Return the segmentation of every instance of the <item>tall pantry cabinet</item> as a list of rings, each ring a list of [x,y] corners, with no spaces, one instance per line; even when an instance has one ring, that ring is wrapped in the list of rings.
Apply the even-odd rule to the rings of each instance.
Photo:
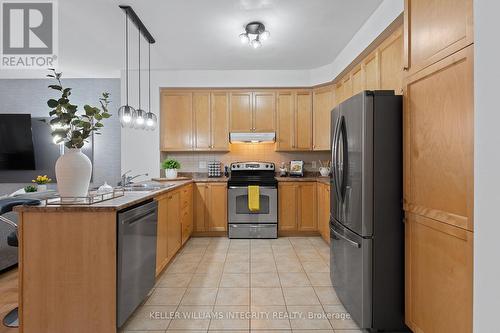
[[[405,291],[406,295],[405,318],[407,325],[415,332],[424,333],[437,332],[444,333],[472,332],[473,220],[473,130],[474,126],[473,89],[473,49],[472,0],[405,0],[404,25],[404,93],[405,97],[404,114],[405,142],[404,171],[405,247]]]

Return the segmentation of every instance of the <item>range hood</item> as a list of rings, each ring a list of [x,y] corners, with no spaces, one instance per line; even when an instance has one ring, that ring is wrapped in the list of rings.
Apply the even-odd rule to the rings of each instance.
[[[231,132],[229,138],[231,143],[275,143],[275,133],[273,132],[258,133],[254,132]]]

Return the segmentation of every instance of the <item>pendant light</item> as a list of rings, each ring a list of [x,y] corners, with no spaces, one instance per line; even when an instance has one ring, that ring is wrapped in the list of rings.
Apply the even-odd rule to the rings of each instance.
[[[156,128],[157,122],[157,118],[155,114],[151,111],[151,45],[149,42],[148,55],[148,110],[149,110],[146,115],[146,130],[153,130]]]
[[[136,111],[136,117],[134,123],[134,128],[139,129],[143,129],[145,128],[146,118],[146,113],[141,107],[141,36],[140,29],[138,29],[138,103],[139,107]]]
[[[136,110],[129,105],[128,95],[129,87],[129,80],[128,55],[129,51],[128,44],[128,23],[129,19],[128,16],[128,12],[126,12],[126,23],[125,27],[126,37],[126,104],[120,107],[118,111],[118,114],[120,121],[122,127],[133,127],[135,122],[136,114]]]

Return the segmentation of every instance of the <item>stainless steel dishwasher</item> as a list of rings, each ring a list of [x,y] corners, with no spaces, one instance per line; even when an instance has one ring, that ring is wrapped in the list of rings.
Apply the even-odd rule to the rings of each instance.
[[[118,224],[117,229],[117,327],[121,327],[132,313],[141,303],[155,284],[156,256],[157,220],[157,202],[153,201],[149,201],[140,205],[118,212],[117,220]]]

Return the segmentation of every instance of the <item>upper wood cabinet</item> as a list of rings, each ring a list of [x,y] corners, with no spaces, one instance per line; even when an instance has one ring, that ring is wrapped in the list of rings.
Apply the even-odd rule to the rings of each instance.
[[[275,91],[253,91],[251,92],[235,91],[230,93],[230,131],[235,132],[275,132],[276,102]]]
[[[329,86],[318,88],[313,91],[313,150],[330,150],[331,112],[334,106],[334,85],[329,85]]]
[[[405,321],[413,332],[432,333],[436,332],[445,333],[465,333],[472,332],[473,258],[473,233],[469,231],[430,219],[425,217],[407,213],[405,225],[405,250],[406,254],[405,267]]]
[[[404,65],[410,75],[440,60],[469,45],[473,42],[473,0],[405,0],[404,21],[405,30],[404,35]]]
[[[304,150],[302,151],[312,150],[312,113],[312,92],[309,90],[296,91],[296,110],[295,119],[296,127],[295,134],[295,146],[297,150]]]
[[[360,65],[356,66],[351,75],[352,87],[352,95],[355,95],[365,89],[365,86],[363,80],[363,68],[360,63]]]
[[[405,179],[404,202],[407,211],[473,231],[473,156],[474,132],[473,77],[473,47],[471,46],[428,67],[409,78],[405,88]]]
[[[275,131],[276,100],[275,91],[258,91],[253,93],[253,130],[257,132],[271,132]]]
[[[229,93],[223,91],[195,90],[191,91],[183,90],[167,90],[161,93],[161,151],[229,151]]]
[[[276,149],[279,151],[288,151],[299,150],[303,151],[312,150],[312,94],[310,90],[287,90],[277,92],[277,117],[278,121],[277,128],[277,144]]]
[[[237,132],[249,132],[253,130],[253,116],[252,105],[253,97],[252,92],[230,92],[230,131]]]
[[[279,91],[277,94],[277,120],[276,143],[277,150],[282,151],[295,150],[295,99],[296,95],[294,91]]]
[[[211,150],[224,151],[229,151],[229,92],[219,91],[217,92],[211,92],[211,116],[210,120],[211,126]]]
[[[363,80],[364,90],[375,90],[380,89],[379,60],[379,54],[376,50],[375,52],[373,52],[364,60],[362,65],[364,77]]]
[[[193,123],[192,100],[192,93],[181,91],[166,91],[161,93],[160,135],[161,147],[162,151],[184,151],[193,149]]]
[[[193,101],[192,103],[192,107],[194,118],[194,150],[209,150],[211,147],[211,117],[210,96],[210,92],[194,92],[192,96]]]
[[[403,91],[402,81],[403,77],[403,33],[402,29],[396,29],[398,30],[385,40],[378,49],[378,55],[380,79],[380,89],[387,90],[394,90],[396,94],[401,95]]]

